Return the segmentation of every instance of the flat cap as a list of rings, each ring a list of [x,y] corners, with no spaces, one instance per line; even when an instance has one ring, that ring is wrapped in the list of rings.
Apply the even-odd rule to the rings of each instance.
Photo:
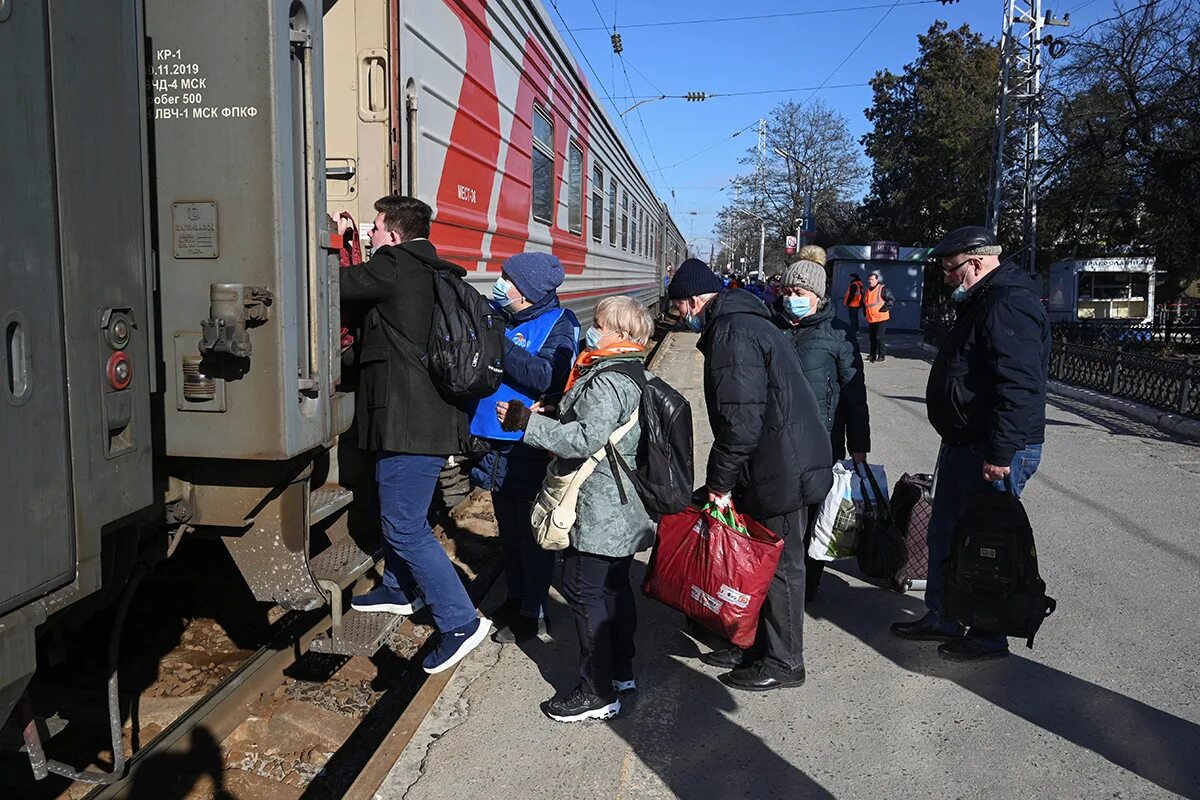
[[[934,247],[930,254],[931,258],[942,258],[960,254],[975,255],[1001,255],[1001,247],[996,237],[989,228],[981,226],[965,226],[950,232]]]

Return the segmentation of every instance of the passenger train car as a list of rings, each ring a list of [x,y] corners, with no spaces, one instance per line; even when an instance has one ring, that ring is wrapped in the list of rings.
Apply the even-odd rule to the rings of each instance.
[[[431,0],[396,4],[380,0],[341,0],[325,15],[327,74],[325,85],[330,212],[352,207],[364,225],[375,216],[370,203],[389,188],[427,199],[436,209],[432,238],[442,255],[467,268],[472,282],[485,291],[508,256],[533,248],[555,253],[568,272],[559,296],[585,321],[599,296],[616,293],[632,294],[649,303],[658,298],[665,264],[679,262],[682,245],[677,229],[541,5],[517,0]],[[359,54],[357,65],[333,65],[329,51]],[[381,182],[389,157],[394,181],[390,187]],[[383,76],[396,74],[394,85]]]
[[[296,610],[332,606],[334,627],[312,646],[337,653],[371,652],[395,621],[350,625],[354,612],[341,613],[345,591],[374,567],[380,554],[377,528],[350,525],[350,512],[373,494],[363,454],[338,439],[353,422],[353,398],[341,375],[337,240],[332,216],[348,210],[369,230],[374,199],[393,192],[415,194],[435,207],[434,243],[485,292],[507,256],[533,248],[557,254],[569,273],[561,295],[585,322],[599,296],[627,292],[650,304],[659,296],[663,269],[686,256],[681,236],[538,1],[518,0],[90,0],[87,9],[47,0],[6,0],[0,10],[0,209],[6,225],[0,237],[0,438],[7,452],[0,462],[0,548],[0,722],[7,718],[45,655],[36,640],[52,629],[69,630],[104,606],[126,607],[139,577],[189,536],[223,541],[255,598]],[[110,712],[118,721],[116,660],[111,663]],[[71,768],[49,761],[34,768],[70,776]],[[111,640],[120,642],[121,614],[117,613]]]

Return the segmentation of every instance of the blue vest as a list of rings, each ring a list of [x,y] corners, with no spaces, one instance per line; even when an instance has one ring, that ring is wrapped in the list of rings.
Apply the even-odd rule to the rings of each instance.
[[[472,413],[469,432],[477,437],[495,440],[515,441],[522,438],[523,432],[507,432],[502,429],[496,415],[495,407],[498,402],[519,400],[529,407],[536,399],[517,389],[504,380],[495,392],[479,401]],[[515,345],[536,354],[543,346],[554,326],[566,311],[561,308],[557,308],[507,329],[506,336]]]

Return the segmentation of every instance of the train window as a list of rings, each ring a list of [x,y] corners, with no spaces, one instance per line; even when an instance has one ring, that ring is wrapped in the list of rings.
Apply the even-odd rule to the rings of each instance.
[[[630,250],[634,255],[638,254],[639,246],[638,228],[639,210],[636,199],[633,199],[631,207],[630,240]]]
[[[609,245],[616,248],[617,242],[617,234],[618,230],[617,221],[619,184],[614,176],[609,183]]]
[[[592,234],[593,241],[598,242],[602,241],[604,221],[603,216],[604,210],[603,206],[604,202],[603,171],[599,164],[593,163],[591,194],[592,206],[591,212]]]
[[[553,122],[540,108],[534,107],[533,119],[532,178],[532,210],[534,218],[551,225],[553,220],[554,137]]]
[[[583,151],[572,141],[568,146],[568,226],[571,233],[581,234],[583,229],[582,209],[583,195]]]
[[[630,198],[628,192],[622,192],[622,199],[621,230],[621,246],[622,250],[628,250],[629,218],[629,208]]]

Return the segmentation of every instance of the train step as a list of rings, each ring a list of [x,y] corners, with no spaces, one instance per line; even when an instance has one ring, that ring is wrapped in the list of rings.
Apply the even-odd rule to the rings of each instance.
[[[312,491],[309,496],[309,525],[314,525],[326,519],[349,505],[353,500],[353,493],[349,490],[339,487],[322,487]]]
[[[338,619],[330,630],[312,641],[310,648],[313,652],[350,656],[371,656],[375,654],[393,630],[406,618],[402,615],[376,612],[360,612],[352,609]]]
[[[382,550],[372,553],[365,552],[353,539],[347,538],[333,544],[311,559],[310,568],[314,579],[322,584],[335,584],[340,591],[367,572],[382,555]]]

